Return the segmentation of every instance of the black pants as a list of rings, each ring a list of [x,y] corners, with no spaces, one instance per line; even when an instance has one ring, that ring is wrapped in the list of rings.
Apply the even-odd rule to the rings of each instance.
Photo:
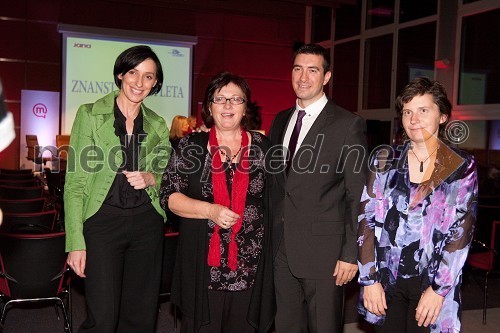
[[[209,290],[208,294],[210,314],[210,323],[201,327],[198,333],[254,333],[255,329],[247,322],[247,315],[252,293],[252,288],[244,291],[219,291]],[[181,329],[181,333],[195,333],[193,319],[187,316],[183,315]]]
[[[152,206],[149,204],[141,208],[124,210],[105,205],[92,217],[84,223],[84,235],[87,248],[85,288],[85,294],[87,305],[87,317],[80,329],[79,333],[112,333],[116,332],[125,333],[151,333],[155,331],[161,271],[163,235],[163,219]]]
[[[322,279],[313,279],[299,278],[293,275],[289,268],[286,251],[284,244],[284,240],[282,240],[277,254],[274,261],[274,275],[277,309],[275,320],[275,328],[277,333],[334,333],[343,331],[343,320],[344,286],[336,286],[334,277]]]
[[[406,333],[426,333],[430,331],[428,327],[423,326],[419,327],[415,318],[416,316],[416,309],[421,296],[420,285],[420,277],[406,279],[398,278],[396,284],[393,298],[391,300],[386,311],[386,318],[384,324],[381,326],[375,326],[375,333],[391,333],[395,332]]]

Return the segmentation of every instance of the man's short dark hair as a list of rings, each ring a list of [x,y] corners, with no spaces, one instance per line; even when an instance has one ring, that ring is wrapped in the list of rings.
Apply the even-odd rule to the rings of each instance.
[[[294,53],[292,61],[292,65],[294,64],[296,57],[300,54],[309,54],[318,55],[323,57],[323,65],[324,73],[326,73],[330,71],[330,67],[329,54],[327,50],[321,46],[317,44],[305,44],[296,50]]]

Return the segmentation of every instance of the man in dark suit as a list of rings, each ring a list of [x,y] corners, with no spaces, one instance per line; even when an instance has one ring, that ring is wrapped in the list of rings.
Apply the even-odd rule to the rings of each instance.
[[[366,126],[363,119],[328,100],[323,91],[331,76],[330,67],[326,50],[319,45],[307,44],[296,51],[293,58],[292,85],[297,97],[295,106],[278,114],[271,125],[270,138],[274,147],[283,146],[283,153],[273,171],[271,192],[273,223],[274,277],[276,290],[277,312],[275,323],[276,333],[342,333],[343,315],[344,285],[354,277],[357,271],[357,248],[356,237],[358,208],[366,174],[364,159],[366,152],[365,134]]]

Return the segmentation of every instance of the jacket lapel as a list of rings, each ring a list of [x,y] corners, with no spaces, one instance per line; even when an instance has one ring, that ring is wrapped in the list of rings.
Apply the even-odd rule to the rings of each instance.
[[[276,143],[282,147],[283,147],[284,142],[284,138],[286,130],[290,121],[290,119],[295,109],[296,108],[291,108],[286,115],[287,116],[284,116],[282,121],[278,124],[277,132],[279,141]],[[287,156],[282,156],[282,171],[277,174],[276,178],[279,184],[283,187],[285,187],[286,177],[287,177],[284,165],[285,163],[285,157]]]
[[[109,152],[114,147],[120,147],[120,139],[115,135],[114,128],[114,101],[119,91],[114,92],[109,94],[95,102],[92,109],[92,115],[94,116],[96,128],[96,135],[103,151]],[[118,150],[120,154],[117,154],[121,164],[121,149],[114,148],[113,151]]]
[[[329,126],[331,123],[335,121],[334,114],[335,108],[333,102],[328,102],[320,113],[317,117],[301,144],[301,147],[296,151],[298,152],[294,155],[294,159],[301,154],[298,153],[306,146],[314,145],[317,139],[318,134],[320,134],[325,126]]]
[[[143,112],[143,129],[146,134],[146,138],[142,141],[139,153],[139,166],[140,170],[145,170],[146,163],[145,159],[148,154],[152,152],[153,148],[157,146],[160,142],[160,138],[156,130],[150,122],[149,111],[142,104],[141,108],[141,112]]]

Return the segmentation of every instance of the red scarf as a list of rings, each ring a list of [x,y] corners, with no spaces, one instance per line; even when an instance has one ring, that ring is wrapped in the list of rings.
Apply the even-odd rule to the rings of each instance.
[[[243,217],[246,201],[246,196],[249,182],[248,137],[246,130],[241,129],[242,140],[241,144],[242,148],[240,162],[237,166],[234,176],[230,199],[227,185],[225,168],[220,157],[218,141],[217,141],[215,127],[209,133],[209,143],[212,156],[212,181],[213,187],[214,203],[227,207],[239,215],[239,218],[231,229],[228,257],[228,266],[233,272],[237,267],[237,262],[238,246],[235,239],[242,226]],[[219,226],[215,224],[214,231],[210,240],[208,256],[208,266],[220,267],[221,259]]]

